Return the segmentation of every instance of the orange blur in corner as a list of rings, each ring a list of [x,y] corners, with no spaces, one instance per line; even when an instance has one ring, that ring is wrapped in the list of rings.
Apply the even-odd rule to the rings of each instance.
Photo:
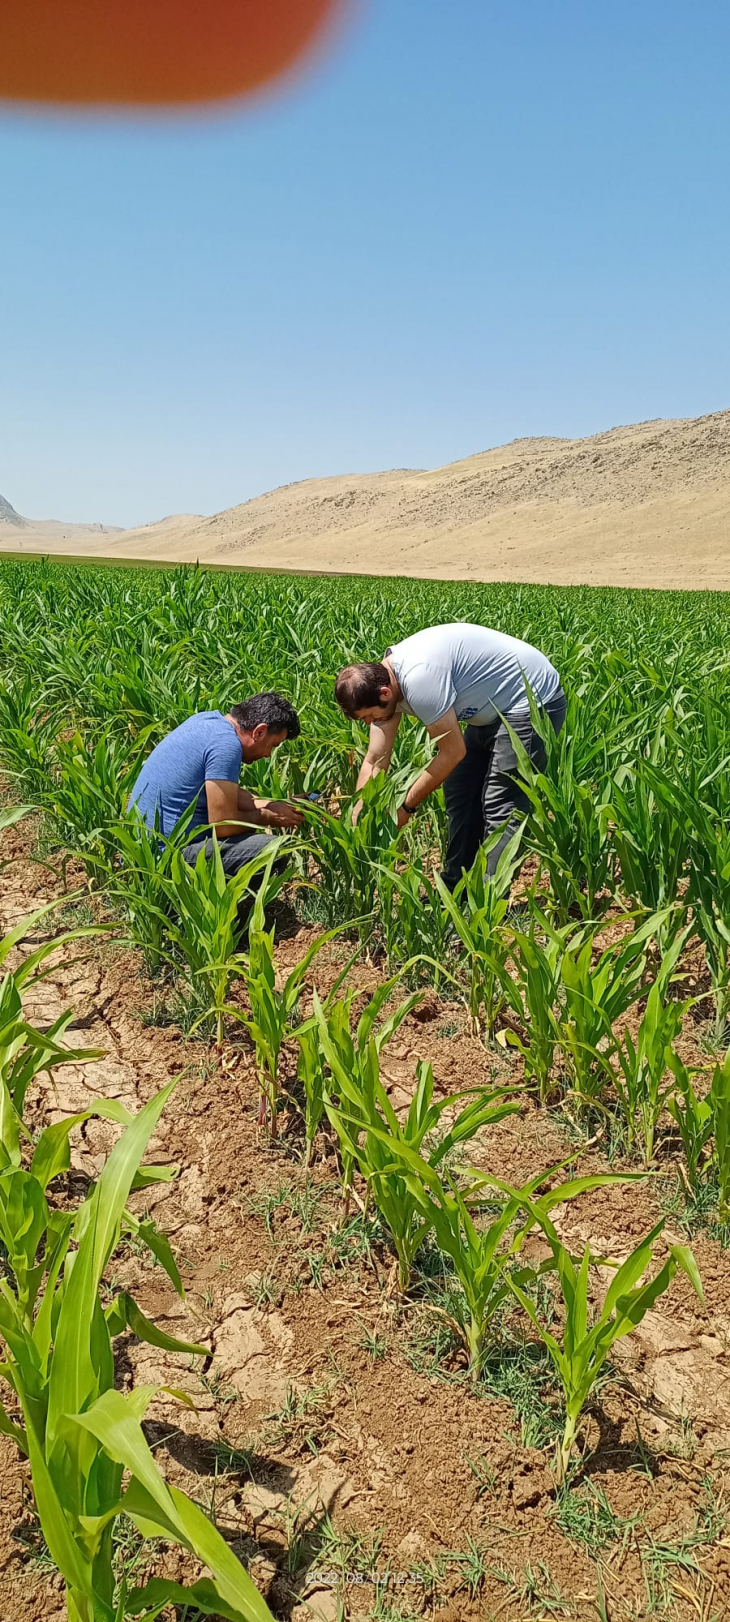
[[[167,105],[201,102],[243,95],[265,85],[296,63],[318,35],[344,8],[345,0],[0,0],[0,98],[71,105]]]

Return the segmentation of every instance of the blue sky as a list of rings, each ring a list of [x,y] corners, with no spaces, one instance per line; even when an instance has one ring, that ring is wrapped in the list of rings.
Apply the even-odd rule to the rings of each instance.
[[[263,101],[205,116],[132,119],[30,115],[0,108],[0,492],[29,516],[134,524],[177,511],[213,512],[288,481],[339,472],[438,465],[526,434],[582,435],[622,422],[706,413],[730,405],[728,98],[730,11],[725,0],[611,0],[358,0],[347,26],[305,77]]]

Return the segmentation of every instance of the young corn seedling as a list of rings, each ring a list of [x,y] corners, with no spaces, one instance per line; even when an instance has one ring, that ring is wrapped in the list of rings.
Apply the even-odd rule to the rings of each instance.
[[[450,1258],[463,1293],[462,1321],[452,1320],[452,1326],[468,1351],[470,1372],[475,1380],[481,1371],[494,1315],[509,1292],[508,1278],[513,1276],[524,1285],[532,1285],[551,1263],[514,1269],[527,1236],[540,1213],[595,1187],[623,1180],[612,1173],[570,1180],[538,1197],[537,1190],[563,1167],[544,1169],[518,1190],[490,1175],[478,1174],[463,1192],[451,1180],[448,1186],[435,1165],[431,1164],[400,1136],[380,1134],[394,1167],[400,1166],[403,1181],[427,1231],[432,1227],[439,1247]],[[503,1197],[502,1211],[483,1227],[473,1207],[484,1201],[483,1188]],[[509,1101],[506,1108],[497,1104],[503,1115],[511,1112]],[[527,1206],[532,1197],[535,1202],[534,1211]]]
[[[634,770],[613,786],[612,794],[614,827],[613,842],[620,864],[620,884],[624,894],[652,914],[672,906],[677,897],[688,854],[688,841],[681,823],[669,806],[658,800],[646,777],[641,759]],[[658,937],[661,949],[667,944],[666,931],[672,927],[669,915]],[[656,740],[651,757],[656,756]]]
[[[103,932],[102,926],[83,926],[61,934],[27,954],[15,970],[6,972],[0,983],[0,1080],[7,1092],[8,1106],[21,1122],[28,1087],[35,1077],[60,1065],[100,1057],[100,1050],[66,1049],[60,1041],[73,1017],[71,1010],[66,1012],[42,1032],[27,1022],[23,1008],[23,994],[32,988],[45,974],[41,966],[52,953],[65,944]],[[0,940],[0,968],[10,952],[30,934],[38,922],[48,916],[60,903],[55,901],[41,907],[24,919]]]
[[[503,835],[500,828],[481,847],[470,872],[464,874],[452,895],[439,875],[436,882],[446,913],[457,936],[463,945],[468,975],[468,1007],[473,1030],[478,1033],[484,1028],[489,1039],[493,1037],[498,1017],[508,998],[509,988],[505,985],[510,948],[510,935],[504,924],[508,914],[511,884],[520,862],[521,828],[512,836],[500,854],[495,873],[490,875],[487,869],[488,857]]]
[[[304,1165],[308,1169],[312,1162],[315,1142],[324,1112],[325,1067],[323,1055],[314,1019],[299,1027],[295,1033],[298,1045],[297,1076],[304,1095],[304,1114],[305,1144]]]
[[[531,806],[526,839],[548,874],[558,922],[567,923],[573,906],[577,906],[584,919],[594,918],[604,891],[613,892],[612,867],[610,780],[606,781],[606,740],[592,741],[587,748],[579,733],[575,698],[569,700],[566,722],[558,736],[529,693],[533,726],[543,739],[548,760],[544,772],[537,769],[515,731],[508,726],[518,765],[520,784]],[[604,783],[596,788],[595,775],[599,766],[604,768]]]
[[[314,1002],[321,1044],[332,1075],[332,1090],[325,1091],[325,1106],[346,1158],[357,1165],[381,1217],[391,1236],[398,1260],[399,1287],[405,1291],[409,1286],[413,1260],[431,1226],[430,1215],[412,1194],[398,1159],[393,1154],[394,1143],[419,1156],[428,1135],[436,1130],[443,1110],[467,1100],[448,1132],[426,1152],[425,1164],[435,1169],[454,1147],[471,1139],[481,1126],[494,1123],[519,1109],[519,1101],[510,1096],[510,1089],[470,1089],[434,1103],[432,1065],[420,1061],[417,1067],[417,1085],[406,1119],[402,1125],[380,1080],[378,1047],[375,1038],[370,1037],[355,1075],[344,1065],[320,1003]]]
[[[612,1025],[644,994],[648,944],[656,932],[656,920],[653,916],[618,946],[607,948],[593,964],[593,937],[566,949],[560,962],[565,1001],[561,1027],[561,1040],[565,1063],[579,1107],[600,1102],[600,1096],[607,1081],[614,1080],[609,1058],[616,1045]]]
[[[709,1145],[714,1131],[714,1118],[712,1104],[709,1096],[699,1097],[695,1090],[690,1073],[674,1051],[667,1053],[667,1063],[672,1072],[675,1082],[675,1091],[666,1099],[666,1107],[679,1132],[685,1156],[685,1175],[693,1198],[698,1199],[710,1158]]]
[[[684,1017],[692,1001],[681,1003],[668,998],[668,991],[679,956],[692,926],[679,935],[665,954],[657,977],[648,994],[645,1010],[635,1042],[627,1028],[616,1047],[617,1069],[615,1075],[615,1086],[626,1124],[629,1150],[640,1138],[644,1163],[648,1167],[653,1158],[658,1123],[675,1090],[674,1043],[681,1031]]]
[[[193,1029],[213,1019],[217,1048],[221,1052],[230,983],[233,977],[243,972],[247,963],[246,955],[239,950],[240,928],[240,907],[250,895],[251,880],[262,874],[256,904],[268,905],[279,892],[287,876],[285,872],[276,872],[273,863],[281,858],[284,840],[271,841],[275,849],[263,851],[242,866],[234,876],[227,878],[223,868],[217,837],[213,833],[211,857],[201,848],[194,865],[189,864],[177,847],[172,854],[168,890],[179,920],[169,925],[170,938],[184,964],[193,1008],[203,1006],[194,1023]]]
[[[78,853],[84,861],[90,876],[95,876],[97,867],[111,862],[116,852],[116,828],[139,769],[139,752],[130,752],[129,739],[121,745],[107,732],[91,747],[78,732],[71,740],[59,740],[55,747],[57,769],[50,793],[49,810],[58,840],[70,853]]]
[[[0,684],[0,755],[4,769],[23,793],[35,804],[46,804],[52,778],[52,747],[58,728],[57,716],[44,703],[43,689],[39,689],[38,677],[28,675],[21,680],[12,678],[5,684]]]
[[[50,1128],[41,1137],[28,1172],[14,1159],[0,1178],[0,1231],[8,1249],[8,1273],[0,1290],[0,1334],[5,1350],[3,1371],[18,1409],[17,1419],[3,1406],[0,1423],[29,1459],[39,1521],[50,1553],[65,1581],[68,1622],[122,1622],[127,1615],[157,1615],[169,1601],[247,1622],[271,1622],[270,1612],[243,1568],[203,1512],[176,1488],[166,1486],[147,1443],[141,1423],[158,1388],[144,1385],[126,1397],[114,1389],[113,1338],[127,1330],[165,1350],[204,1356],[207,1348],[167,1336],[147,1319],[127,1292],[120,1292],[103,1308],[100,1293],[103,1273],[125,1227],[149,1243],[151,1224],[137,1223],[125,1209],[148,1142],[175,1082],[168,1085],[134,1118],[109,1100],[95,1108],[126,1125],[99,1179],[77,1211],[50,1210],[44,1192],[49,1180],[68,1164],[68,1130],[93,1111]],[[118,1515],[126,1515],[144,1537],[161,1536],[181,1545],[207,1566],[211,1575],[187,1589],[160,1578],[130,1593],[115,1586],[112,1534]],[[157,1233],[152,1247],[181,1295],[183,1286],[166,1240]]]
[[[169,963],[171,941],[170,930],[174,917],[174,883],[172,869],[174,856],[181,857],[185,844],[190,840],[189,825],[193,813],[191,808],[177,825],[172,835],[164,839],[144,823],[137,809],[133,806],[113,828],[114,859],[102,865],[109,895],[121,907],[129,941],[142,952],[147,972],[154,977]]]
[[[349,1114],[357,1113],[357,1102],[367,1091],[369,1069],[378,1066],[380,1051],[394,1035],[419,999],[420,993],[412,993],[376,1028],[376,1022],[383,1008],[401,977],[397,975],[379,986],[369,1001],[352,1031],[352,1005],[358,993],[352,988],[342,999],[333,1001],[330,997],[324,1009],[315,992],[313,999],[314,1018],[322,1051],[329,1064],[329,1054],[335,1056],[338,1073],[348,1078]],[[339,1132],[330,1112],[337,1109],[336,1087],[330,1091],[325,1080],[324,1101],[328,1116],[335,1128],[340,1145],[341,1171],[345,1219],[349,1210],[354,1173],[357,1160],[350,1134]]]
[[[730,1049],[723,1062],[715,1067],[709,1098],[715,1144],[714,1152],[719,1184],[719,1215],[722,1222],[730,1222]]]
[[[260,1091],[259,1126],[267,1124],[271,1139],[277,1136],[277,1111],[279,1088],[279,1065],[282,1046],[287,1038],[298,1033],[292,1027],[308,970],[318,953],[345,925],[332,929],[312,942],[302,958],[279,988],[274,961],[274,929],[265,930],[265,885],[257,895],[249,928],[249,948],[245,974],[251,1017],[232,1007],[227,1011],[245,1025],[255,1045]],[[313,1094],[317,1088],[314,1055],[305,1038],[305,1048],[300,1047],[300,1058],[303,1069],[308,1065],[304,1079],[312,1078]]]
[[[513,930],[511,946],[511,974],[505,982],[508,1005],[523,1026],[524,1036],[508,1025],[499,1033],[499,1040],[506,1046],[515,1046],[523,1056],[525,1080],[536,1087],[541,1102],[545,1102],[551,1086],[556,1049],[561,1041],[561,1021],[565,999],[564,985],[561,972],[563,956],[575,931],[574,925],[567,925],[560,930],[553,928],[530,897],[530,926],[528,931]]]
[[[305,1143],[304,1164],[307,1169],[312,1161],[316,1136],[325,1111],[325,1058],[319,1036],[318,1020],[316,1014],[290,1032],[298,1044],[297,1075],[304,1098],[304,1115]],[[359,952],[359,947],[337,976],[324,1005],[324,1013],[328,1014],[335,1001],[339,990],[346,978]]]
[[[427,871],[422,857],[416,856],[405,865],[400,862],[397,867],[378,866],[379,916],[388,964],[392,970],[399,961],[425,959],[434,968],[434,984],[438,990],[441,977],[440,967],[449,955],[449,938],[453,931],[450,916],[443,903],[435,878]]]
[[[334,816],[317,803],[300,807],[314,834],[314,848],[322,873],[321,895],[329,918],[340,920],[357,920],[360,939],[366,946],[373,935],[378,894],[379,865],[392,866],[396,856],[398,837],[396,810],[413,775],[411,769],[388,775],[382,773],[368,781],[352,799],[341,803],[340,816]]]
[[[723,1041],[730,1005],[730,966],[727,958],[730,938],[730,829],[709,800],[714,779],[725,780],[727,764],[726,759],[702,776],[687,763],[683,774],[689,781],[671,778],[661,767],[646,764],[645,771],[658,803],[677,819],[687,843],[688,863],[688,883],[684,903],[691,905],[693,924],[703,943],[712,981],[715,1010],[715,1037]]]
[[[652,1280],[641,1282],[653,1258],[655,1242],[664,1227],[663,1220],[640,1243],[616,1271],[594,1323],[590,1323],[589,1274],[592,1258],[588,1245],[578,1266],[561,1242],[545,1208],[525,1197],[523,1204],[539,1224],[549,1243],[563,1298],[566,1319],[561,1343],[543,1323],[537,1306],[516,1275],[508,1277],[509,1287],[524,1309],[547,1348],[564,1390],[567,1423],[556,1456],[556,1477],[559,1485],[565,1480],[581,1413],[614,1343],[635,1328],[670,1283],[679,1268],[685,1272],[702,1302],[702,1285],[692,1251],[685,1246],[670,1243],[668,1257]]]

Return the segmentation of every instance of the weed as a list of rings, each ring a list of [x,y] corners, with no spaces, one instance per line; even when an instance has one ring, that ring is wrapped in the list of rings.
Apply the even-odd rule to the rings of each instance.
[[[380,1334],[365,1324],[362,1320],[358,1319],[360,1325],[361,1333],[356,1343],[360,1348],[366,1351],[373,1360],[381,1360],[385,1357],[388,1346],[388,1337],[384,1334]]]
[[[636,1536],[636,1530],[641,1521],[639,1510],[631,1517],[616,1516],[602,1487],[590,1480],[575,1488],[567,1484],[560,1489],[555,1503],[554,1518],[561,1531],[574,1543],[583,1547],[594,1560],[608,1545],[618,1543],[623,1551]]]
[[[477,1461],[466,1455],[465,1460],[477,1483],[477,1500],[486,1494],[494,1495],[496,1491],[496,1473],[490,1469],[485,1458],[481,1456]]]

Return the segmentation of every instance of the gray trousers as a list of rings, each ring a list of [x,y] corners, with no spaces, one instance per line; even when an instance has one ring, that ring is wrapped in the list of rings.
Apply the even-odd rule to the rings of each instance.
[[[265,833],[241,833],[219,839],[220,854],[224,872],[229,877],[235,875],[243,865],[255,857],[267,847],[270,836]],[[213,851],[213,842],[210,836],[201,835],[190,842],[184,849],[184,859],[193,866],[203,848],[207,859],[211,858]],[[251,888],[256,888],[256,882],[260,877],[256,874]]]
[[[503,720],[498,719],[485,726],[467,725],[464,732],[466,754],[444,783],[444,794],[449,824],[449,836],[443,878],[449,889],[454,890],[464,870],[471,868],[481,843],[503,823],[507,823],[503,836],[488,857],[488,871],[493,874],[503,848],[529,810],[529,801],[512,774],[517,773],[517,762],[512,741]],[[529,712],[517,711],[506,717],[537,769],[542,770],[545,764],[545,744],[533,728]],[[562,687],[542,709],[558,735],[564,723],[567,703]]]

